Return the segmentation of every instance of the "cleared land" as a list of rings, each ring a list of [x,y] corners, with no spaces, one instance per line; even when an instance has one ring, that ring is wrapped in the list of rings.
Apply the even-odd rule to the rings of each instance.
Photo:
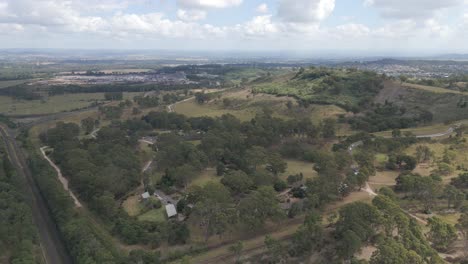
[[[295,175],[301,173],[303,173],[304,177],[304,180],[309,179],[311,179],[317,176],[317,172],[313,169],[314,164],[313,163],[296,160],[286,160],[286,161],[288,165],[286,172],[281,175],[280,177],[284,180],[286,180],[289,175]]]
[[[255,117],[258,113],[262,113],[264,109],[268,109],[276,117],[287,120],[293,117],[298,118],[308,118],[315,122],[331,117],[335,117],[341,114],[346,114],[346,111],[339,107],[334,105],[311,105],[306,109],[298,107],[295,99],[283,96],[281,97],[264,94],[252,94],[251,89],[242,89],[244,90],[231,91],[223,93],[220,98],[213,99],[213,100],[204,104],[198,104],[193,99],[174,105],[175,112],[191,117],[198,117],[202,116],[217,117],[227,114],[231,114],[243,121],[248,121]],[[287,102],[291,102],[293,107],[290,110],[287,106]],[[228,101],[226,106],[226,101]]]
[[[0,113],[15,115],[22,115],[41,114],[56,113],[66,111],[70,111],[91,106],[93,102],[104,100],[104,93],[79,93],[77,94],[69,94],[52,96],[43,100],[16,100],[10,97],[4,96],[0,96]],[[124,93],[124,99],[130,99],[141,93]]]

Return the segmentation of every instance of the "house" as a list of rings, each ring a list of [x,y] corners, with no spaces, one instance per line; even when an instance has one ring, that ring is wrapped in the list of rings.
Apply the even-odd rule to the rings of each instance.
[[[175,204],[167,204],[165,207],[168,218],[170,218],[177,215],[177,211],[175,206],[173,205]]]
[[[149,192],[144,192],[146,193],[141,194],[141,198],[144,200],[146,200],[151,197],[150,196]]]

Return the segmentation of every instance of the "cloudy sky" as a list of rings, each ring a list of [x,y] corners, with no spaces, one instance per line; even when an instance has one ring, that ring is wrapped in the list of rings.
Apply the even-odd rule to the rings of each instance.
[[[0,0],[0,48],[75,48],[98,49],[172,49],[195,50],[284,50],[315,51],[326,50],[418,52],[440,53],[445,52],[468,52],[468,0]]]

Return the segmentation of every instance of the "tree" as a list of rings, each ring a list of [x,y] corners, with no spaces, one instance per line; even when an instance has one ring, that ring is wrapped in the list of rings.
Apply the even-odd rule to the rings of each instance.
[[[465,247],[464,254],[465,259],[468,259],[468,213],[465,213],[461,215],[456,226],[462,235],[464,240],[465,240],[464,247]]]
[[[242,171],[232,171],[225,175],[224,177],[221,181],[221,183],[227,187],[235,194],[239,194],[248,192],[249,190],[253,185],[254,184],[252,179],[246,174]]]
[[[459,190],[455,187],[451,185],[447,185],[444,190],[444,196],[447,200],[447,204],[448,208],[450,208],[452,204],[455,208],[457,208],[461,207],[465,199],[465,194],[461,191]]]
[[[399,138],[403,135],[402,134],[400,129],[396,129],[392,130],[392,137],[395,138]]]
[[[243,247],[243,242],[241,241],[239,241],[233,245],[229,247],[229,249],[236,257],[236,262],[234,263],[241,263],[241,259]]]
[[[287,254],[286,249],[280,242],[272,238],[271,236],[267,235],[265,238],[264,242],[267,249],[267,253],[269,258],[269,263],[273,264],[280,263],[280,264],[285,263]]]
[[[180,166],[173,169],[169,169],[168,174],[169,172],[169,177],[174,179],[177,185],[181,187],[186,188],[190,182],[190,181],[194,179],[196,175],[197,169],[191,165],[187,164]]]
[[[386,238],[381,241],[378,246],[377,251],[374,252],[371,258],[370,264],[408,264],[406,263],[422,264],[426,263],[416,252],[406,249],[404,245],[390,238]]]
[[[362,242],[360,238],[355,232],[351,230],[346,230],[343,234],[339,242],[338,243],[338,247],[337,251],[339,256],[346,260],[350,259],[361,247],[362,246]]]
[[[258,189],[250,194],[240,202],[239,207],[239,214],[241,222],[249,229],[252,230],[258,229],[259,227],[263,226],[266,220],[275,220],[281,217],[284,217],[284,213],[279,206],[277,198],[276,193],[272,187],[263,186]]]
[[[401,84],[402,84],[408,80],[409,79],[408,76],[404,75],[400,75],[399,77]]]
[[[435,249],[444,251],[448,249],[451,244],[457,239],[456,229],[451,225],[444,222],[440,219],[436,217],[428,219],[428,225],[430,229],[428,236],[429,240],[432,242]]]
[[[91,133],[94,129],[95,125],[95,119],[91,118],[93,117],[88,117],[82,120],[81,121],[81,126],[85,132],[87,134]]]
[[[287,164],[281,157],[278,153],[274,152],[268,156],[268,169],[275,175],[279,175],[277,174],[285,172],[287,168]]]
[[[431,160],[431,159],[434,155],[433,151],[427,146],[419,145],[421,146],[417,146],[416,151],[416,158],[419,163],[422,162],[427,162]]]
[[[304,223],[294,235],[293,240],[292,251],[294,255],[299,256],[309,253],[313,250],[319,248],[322,243],[324,233],[322,224],[322,220],[320,214],[312,210],[306,217]]]
[[[246,151],[245,158],[248,163],[255,169],[260,165],[265,164],[267,161],[267,152],[265,148],[258,146],[254,146]]]
[[[331,138],[335,137],[336,131],[336,120],[332,118],[327,118],[323,120],[322,125],[322,136],[325,138]]]
[[[193,195],[192,202],[195,202],[193,214],[195,220],[204,230],[205,241],[207,241],[211,235],[222,235],[226,230],[229,224],[235,223],[236,219],[236,214],[229,191],[226,187],[218,183],[209,182],[203,188],[196,190],[197,194]]]

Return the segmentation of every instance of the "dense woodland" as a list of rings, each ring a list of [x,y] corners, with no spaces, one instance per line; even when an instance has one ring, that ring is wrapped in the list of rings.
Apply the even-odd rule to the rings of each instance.
[[[0,249],[0,262],[13,263],[13,264],[42,263],[42,257],[40,253],[38,237],[36,228],[33,222],[32,214],[29,202],[25,194],[25,179],[20,178],[11,164],[2,143],[0,146]]]

